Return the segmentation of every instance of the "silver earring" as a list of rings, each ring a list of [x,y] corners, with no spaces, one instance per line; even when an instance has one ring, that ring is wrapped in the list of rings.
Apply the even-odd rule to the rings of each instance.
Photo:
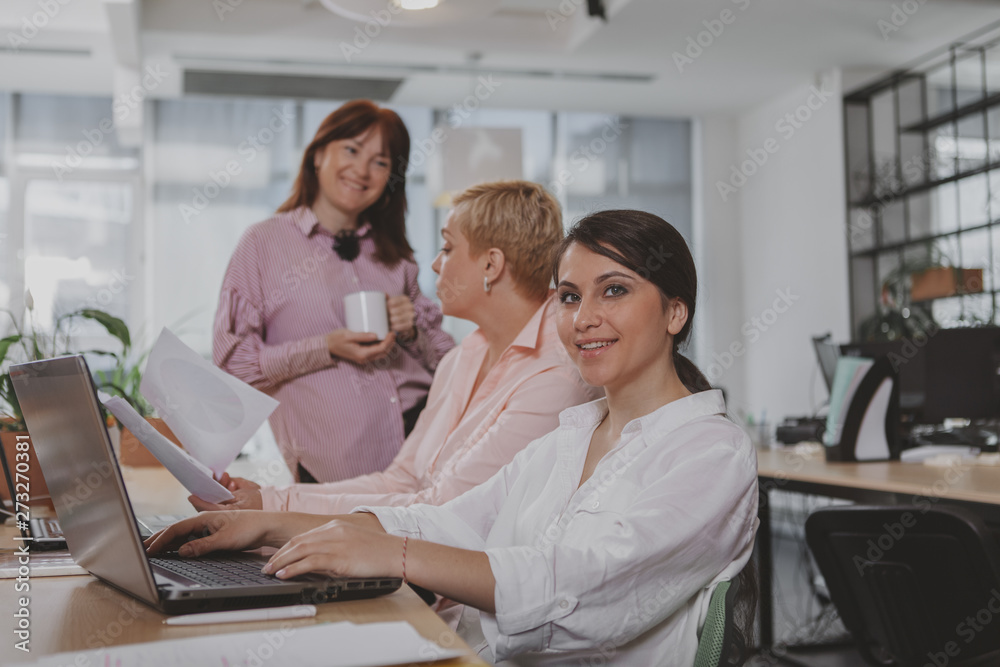
[[[484,276],[483,287],[485,292],[488,293],[491,291],[491,285],[488,280],[488,277]]]

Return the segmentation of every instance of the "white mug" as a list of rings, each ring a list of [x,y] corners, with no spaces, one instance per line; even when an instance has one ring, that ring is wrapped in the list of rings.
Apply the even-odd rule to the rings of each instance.
[[[358,332],[374,332],[381,341],[388,335],[389,329],[386,296],[384,292],[370,291],[363,291],[350,294],[344,297],[345,325],[348,330]]]

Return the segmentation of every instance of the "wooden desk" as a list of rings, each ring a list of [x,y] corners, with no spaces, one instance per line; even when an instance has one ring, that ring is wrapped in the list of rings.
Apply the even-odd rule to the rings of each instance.
[[[434,663],[438,665],[485,665],[408,586],[388,596],[367,600],[318,604],[318,615],[312,619],[188,626],[166,626],[162,624],[165,615],[89,576],[79,576],[31,578],[29,593],[16,593],[14,579],[0,579],[0,616],[3,620],[0,665],[35,659],[48,654],[114,645],[182,638],[209,634],[305,627],[319,623],[345,621],[358,623],[406,620],[423,636],[443,646],[464,649],[468,657]],[[137,514],[181,514],[194,513],[186,501],[187,492],[163,469],[126,469],[124,474]],[[13,647],[12,616],[17,599],[22,595],[30,596],[31,654],[25,654]],[[15,531],[8,526],[0,539],[8,558]]]
[[[922,499],[931,502],[943,501],[992,505],[1000,505],[1000,467],[976,466],[965,465],[950,469],[896,461],[852,463],[827,463],[821,453],[811,458],[806,458],[789,449],[757,450],[760,485],[773,489],[778,489],[865,501],[870,498],[889,503],[894,501],[918,502]]]
[[[912,504],[916,511],[926,510],[938,503],[957,504],[972,507],[989,524],[1000,524],[1000,467],[960,465],[951,469],[899,462],[827,463],[822,452],[810,457],[800,455],[791,448],[758,450],[759,512],[758,550],[760,567],[761,609],[761,647],[766,650],[773,646],[773,558],[769,491],[778,490],[845,499],[864,504],[895,505]]]

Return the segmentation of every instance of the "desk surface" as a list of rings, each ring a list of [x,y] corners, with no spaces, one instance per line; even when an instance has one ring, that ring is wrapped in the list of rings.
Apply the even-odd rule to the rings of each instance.
[[[850,463],[826,462],[821,452],[811,457],[804,457],[791,448],[779,449],[757,450],[759,476],[773,482],[771,488],[780,489],[784,480],[814,484],[929,497],[949,500],[1000,505],[1000,467],[963,465],[952,468],[934,467],[916,463],[903,463],[898,461]]]
[[[0,647],[0,664],[36,659],[47,654],[113,645],[181,638],[208,634],[271,630],[283,627],[302,627],[325,622],[351,621],[357,623],[406,620],[423,636],[443,646],[465,648],[469,657],[435,663],[439,665],[483,665],[472,652],[418,596],[406,587],[390,595],[374,599],[318,605],[319,612],[314,619],[222,624],[199,626],[164,626],[161,621],[167,616],[87,575],[60,577],[40,577],[31,579],[29,593],[16,593],[14,579],[0,579],[0,618],[4,619]],[[125,476],[137,514],[192,514],[192,508],[186,502],[186,491],[162,469],[126,469]],[[22,595],[30,596],[31,627],[30,656],[15,649],[10,625],[17,598]],[[4,528],[0,543],[8,553],[14,533],[12,528]]]

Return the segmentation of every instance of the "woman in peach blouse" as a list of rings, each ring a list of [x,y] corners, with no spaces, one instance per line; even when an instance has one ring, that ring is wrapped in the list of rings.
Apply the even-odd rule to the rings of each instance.
[[[601,392],[585,384],[557,338],[555,327],[555,304],[549,290],[552,253],[563,235],[559,203],[539,185],[522,181],[507,181],[476,186],[458,195],[443,231],[443,246],[433,265],[443,314],[473,321],[479,327],[441,360],[436,371],[425,408],[398,455],[385,471],[325,484],[295,484],[281,488],[263,487],[239,477],[227,481],[236,499],[220,506],[192,497],[191,501],[198,510],[241,509],[287,510],[319,514],[341,514],[361,504],[402,506],[418,503],[440,505],[488,479],[527,444],[558,426],[558,414],[564,409],[596,398]]]

